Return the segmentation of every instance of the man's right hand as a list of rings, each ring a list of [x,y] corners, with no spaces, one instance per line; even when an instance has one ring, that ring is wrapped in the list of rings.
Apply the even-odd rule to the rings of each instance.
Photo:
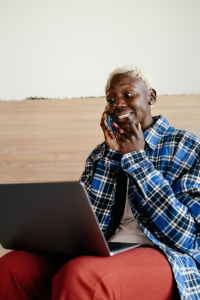
[[[100,125],[103,131],[105,139],[105,144],[110,148],[114,150],[119,151],[119,146],[117,142],[117,137],[116,139],[112,138],[110,134],[109,133],[109,132],[104,123],[104,122],[108,115],[107,112],[107,107],[106,107],[102,116]]]

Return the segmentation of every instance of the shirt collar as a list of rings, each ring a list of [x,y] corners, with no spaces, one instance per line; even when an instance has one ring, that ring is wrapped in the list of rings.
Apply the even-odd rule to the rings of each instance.
[[[165,117],[160,115],[160,116],[153,117],[154,122],[144,133],[144,138],[146,142],[152,150],[155,150],[156,147],[162,137],[165,133],[169,127],[169,123],[166,119]]]

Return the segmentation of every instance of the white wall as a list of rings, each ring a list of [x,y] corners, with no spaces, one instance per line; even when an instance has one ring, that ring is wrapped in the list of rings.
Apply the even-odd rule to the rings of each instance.
[[[114,68],[127,64],[136,64],[146,69],[153,76],[156,83],[158,94],[183,94],[200,93],[200,0],[194,0],[62,0],[0,0],[0,100],[23,99],[28,96],[59,97],[99,96],[104,95],[104,86],[108,75]]]

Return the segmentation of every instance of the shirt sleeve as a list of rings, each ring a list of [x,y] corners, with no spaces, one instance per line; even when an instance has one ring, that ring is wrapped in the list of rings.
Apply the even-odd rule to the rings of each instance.
[[[116,186],[116,179],[118,176],[119,171],[121,167],[120,163],[121,161],[121,153],[105,146],[104,151],[99,155],[93,151],[90,155],[86,161],[85,169],[80,179],[85,185],[91,202],[94,210],[96,214],[102,230],[105,231],[110,221],[110,210],[113,204],[115,198]]]
[[[139,150],[127,154],[122,157],[121,163],[122,167],[128,174],[131,184],[136,187],[134,191],[136,200],[137,200],[147,216],[149,217],[148,227],[152,234],[162,242],[173,248],[186,252],[200,247],[199,225],[200,217],[200,206],[199,202],[200,194],[200,165],[199,160],[183,175],[179,177],[171,187],[169,181],[165,179],[159,171],[155,169],[153,164],[146,156],[144,150]]]

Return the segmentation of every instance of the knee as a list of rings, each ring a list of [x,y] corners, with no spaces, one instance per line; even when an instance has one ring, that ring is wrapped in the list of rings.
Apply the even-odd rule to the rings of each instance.
[[[83,299],[90,299],[93,291],[92,287],[95,281],[95,277],[91,265],[91,257],[87,256],[79,257],[73,259],[66,263],[54,277],[52,281],[52,299],[78,299],[76,300]]]
[[[22,274],[26,275],[29,273],[29,269],[30,269],[35,266],[34,265],[32,260],[31,257],[28,252],[20,251],[12,251],[1,257],[0,262],[0,268],[1,270],[0,275],[1,279],[3,277],[13,276],[15,277],[19,275],[17,274]]]
[[[66,283],[69,284],[76,282],[74,281],[79,281],[80,283],[80,279],[83,277],[84,279],[89,273],[90,275],[90,269],[88,264],[87,266],[87,258],[89,259],[89,257],[84,257],[78,257],[73,259],[66,263],[54,277],[53,280],[53,282],[57,281],[64,284],[66,287]]]
[[[0,290],[0,299],[40,299],[41,294],[43,295],[47,291],[49,294],[50,284],[50,280],[48,288],[46,287],[45,278],[45,274],[48,270],[48,267],[45,271],[45,262],[47,266],[47,262],[45,260],[45,256],[37,254],[27,252],[23,251],[13,251],[3,256],[0,260],[0,280],[2,288]]]

